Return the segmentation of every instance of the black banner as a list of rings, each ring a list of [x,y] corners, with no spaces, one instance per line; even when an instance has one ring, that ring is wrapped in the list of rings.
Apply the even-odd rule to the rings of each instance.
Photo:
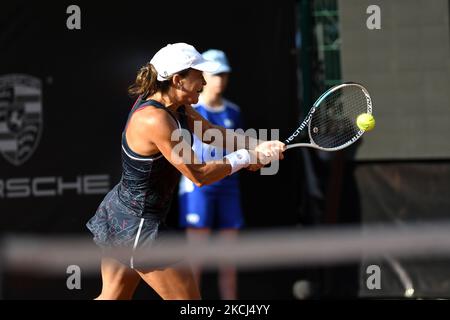
[[[192,44],[201,52],[212,47],[227,51],[233,71],[226,96],[241,106],[247,127],[268,129],[281,128],[281,138],[297,126],[298,115],[296,73],[294,1],[237,1],[214,4],[209,1],[141,1],[99,2],[95,1],[55,2],[13,1],[2,3],[0,14],[0,206],[1,234],[33,233],[38,235],[79,233],[91,237],[85,225],[109,189],[119,181],[121,172],[120,146],[121,134],[128,113],[134,101],[127,95],[127,88],[134,80],[138,69],[150,59],[157,50],[168,43],[185,42]],[[299,187],[296,182],[301,173],[301,165],[294,150],[283,162],[277,176],[265,176],[248,172],[242,175],[243,199],[247,227],[287,225],[298,222]],[[66,296],[65,269],[53,278],[33,275],[14,275],[10,270],[4,276],[3,298],[93,298],[97,293],[101,278],[95,277],[90,291]],[[177,227],[177,204],[175,200],[168,220],[173,227]],[[21,287],[16,284],[28,276],[30,286]],[[285,199],[282,210],[278,199]],[[263,203],[260,199],[274,199]],[[291,297],[290,291],[282,294]]]

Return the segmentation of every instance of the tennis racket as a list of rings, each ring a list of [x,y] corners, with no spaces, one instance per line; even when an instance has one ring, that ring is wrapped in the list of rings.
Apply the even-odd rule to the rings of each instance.
[[[372,100],[367,90],[361,84],[353,83],[343,83],[329,89],[318,98],[299,127],[285,140],[287,149],[298,147],[310,147],[326,151],[335,151],[343,149],[349,146],[355,142],[362,136],[365,131],[358,128],[356,120],[359,115],[365,113],[372,114]],[[309,142],[299,142],[306,134],[306,130],[309,137]]]

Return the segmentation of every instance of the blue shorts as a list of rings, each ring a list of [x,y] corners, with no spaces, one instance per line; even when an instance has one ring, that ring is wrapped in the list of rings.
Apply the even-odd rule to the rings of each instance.
[[[190,191],[181,193],[179,197],[180,217],[180,223],[181,227],[196,228],[227,229],[238,229],[242,227],[244,223],[242,210],[241,206],[240,191],[238,187],[225,189],[214,188],[208,186],[200,188],[194,186]]]

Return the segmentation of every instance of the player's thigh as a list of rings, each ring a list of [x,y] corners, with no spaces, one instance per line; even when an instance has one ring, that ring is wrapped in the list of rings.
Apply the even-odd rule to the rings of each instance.
[[[139,274],[145,282],[153,288],[160,296],[162,298],[166,300],[196,300],[200,299],[200,293],[197,285],[190,268],[185,264],[179,264],[181,265],[166,268],[162,270],[142,271],[138,271]]]
[[[110,258],[103,258],[101,264],[102,286],[102,292],[98,299],[131,299],[134,292],[141,278],[136,271],[114,259]]]

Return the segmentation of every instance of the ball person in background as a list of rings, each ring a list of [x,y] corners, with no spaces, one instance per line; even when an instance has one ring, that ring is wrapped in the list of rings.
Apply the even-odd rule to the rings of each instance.
[[[102,283],[102,290],[98,299],[131,299],[141,278],[156,291],[163,299],[200,299],[200,294],[191,271],[183,262],[176,259],[177,263],[148,263],[145,259],[150,249],[160,244],[166,229],[165,220],[170,206],[173,193],[179,181],[180,172],[198,186],[208,185],[224,178],[245,167],[255,171],[270,161],[281,157],[285,145],[278,141],[268,141],[258,144],[254,150],[248,150],[250,145],[255,145],[248,139],[240,140],[236,138],[235,151],[220,160],[200,163],[195,157],[190,144],[194,121],[201,121],[204,130],[213,127],[211,123],[198,114],[190,105],[198,102],[199,95],[206,83],[202,72],[213,72],[219,67],[216,63],[205,60],[194,47],[185,43],[168,44],[158,51],[150,61],[140,69],[134,84],[130,89],[130,93],[138,97],[130,112],[122,137],[122,160],[123,172],[120,182],[107,194],[94,215],[86,224],[94,236],[94,240],[104,251],[101,265]],[[226,140],[225,128],[214,127],[223,131],[223,136]],[[178,139],[174,139],[173,133],[179,133]]]
[[[188,238],[192,241],[207,241],[213,229],[218,230],[221,236],[231,240],[236,237],[238,229],[242,227],[244,222],[241,205],[239,180],[239,176],[235,174],[207,186],[200,188],[187,178],[183,176],[180,182],[179,193],[180,217],[180,226],[187,228]],[[227,86],[231,69],[226,55],[222,50],[210,49],[202,54],[205,59],[219,63],[219,68],[213,73],[203,73],[207,84],[203,89],[197,104],[193,105],[195,110],[211,123],[230,129],[242,128],[241,114],[238,106],[232,102],[224,98],[223,94]],[[223,300],[237,300],[237,277],[236,270],[231,264],[221,266],[218,276],[220,295]],[[223,158],[227,152],[204,143],[194,137],[193,151],[201,161],[217,160]],[[199,285],[201,284],[201,266],[193,264],[194,275]]]

